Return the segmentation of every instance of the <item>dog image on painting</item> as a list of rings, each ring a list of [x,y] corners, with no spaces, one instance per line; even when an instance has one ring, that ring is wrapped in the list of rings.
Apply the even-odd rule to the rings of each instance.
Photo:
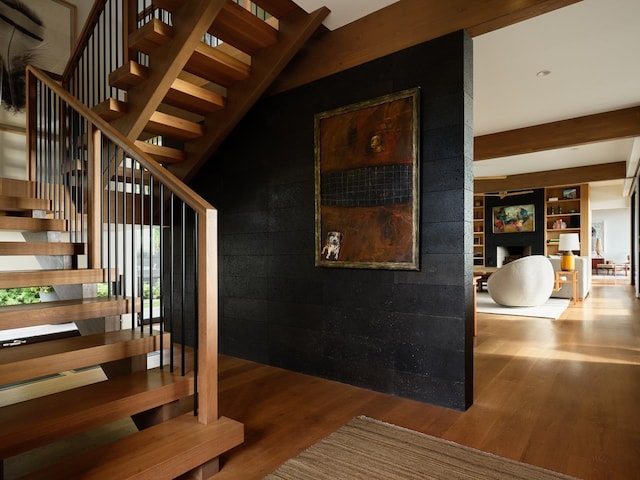
[[[325,260],[338,260],[343,234],[340,232],[332,231],[327,233],[326,242],[321,252],[321,255],[325,255]]]

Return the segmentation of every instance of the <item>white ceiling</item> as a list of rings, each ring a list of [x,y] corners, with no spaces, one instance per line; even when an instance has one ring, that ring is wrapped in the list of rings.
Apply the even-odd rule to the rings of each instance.
[[[578,3],[479,37],[474,39],[474,135],[485,134],[640,105],[640,43],[637,35],[640,19],[640,0],[584,0]],[[627,139],[478,162],[473,167],[477,176],[523,173],[586,165],[624,161],[628,159],[633,143],[632,139]],[[548,70],[552,74],[542,77],[535,75],[542,70]]]
[[[475,136],[640,105],[640,0],[584,0],[576,4],[474,38],[474,126]],[[524,173],[629,160],[633,141],[629,139],[587,145],[544,152],[475,162],[474,173],[478,176]],[[324,4],[332,10],[325,23],[328,28],[334,29],[394,2],[381,0],[297,0],[298,5],[310,11]],[[552,73],[540,78],[536,73],[546,69]]]
[[[369,14],[397,1],[398,0],[294,0],[298,5],[306,11],[310,12],[325,5],[331,12],[323,23],[328,29],[333,30]]]

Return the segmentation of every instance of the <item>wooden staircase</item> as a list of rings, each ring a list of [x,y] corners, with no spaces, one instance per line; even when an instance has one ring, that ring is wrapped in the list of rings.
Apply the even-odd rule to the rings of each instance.
[[[251,12],[247,1],[215,0],[153,0],[153,8],[161,14],[138,24],[137,2],[126,0],[97,0],[61,80],[66,89],[32,67],[27,68],[27,97],[32,106],[28,121],[28,181],[0,179],[0,230],[22,232],[26,241],[0,242],[0,256],[32,255],[63,260],[39,270],[0,272],[0,289],[54,285],[58,290],[81,284],[86,293],[95,284],[109,284],[107,297],[94,294],[35,304],[0,307],[0,330],[74,322],[82,335],[0,349],[0,459],[6,459],[124,418],[133,417],[139,432],[80,456],[71,451],[55,465],[23,477],[54,479],[128,479],[209,478],[218,471],[218,456],[243,442],[243,425],[217,414],[217,301],[208,294],[217,289],[216,210],[183,184],[192,177],[314,33],[329,12],[325,7],[308,14],[290,0],[254,0],[252,8],[266,11],[265,21]],[[142,318],[141,299],[122,296],[118,278],[124,277],[117,267],[98,268],[100,252],[113,247],[98,239],[102,232],[155,226],[171,232],[168,242],[174,242],[174,204],[181,204],[177,229],[183,233],[196,227],[197,241],[189,259],[196,259],[194,312],[197,346],[156,327],[154,318]],[[93,84],[94,67],[78,75],[79,64],[89,65],[86,55],[103,49],[93,46],[93,29],[112,23],[98,20],[108,1],[119,1],[126,13],[125,62],[110,72],[108,82],[118,95],[101,102],[82,92],[81,83]],[[105,373],[85,384],[73,384],[71,389],[36,395],[15,393],[13,386],[85,369],[102,369]],[[147,368],[147,356],[153,352],[164,358],[156,368]],[[62,102],[51,110],[38,97]],[[73,240],[73,231],[84,230],[86,241]],[[145,328],[120,329],[122,320]],[[170,289],[161,295],[180,299],[180,294]],[[193,224],[184,223],[188,208],[193,215]],[[202,40],[209,34],[217,39],[211,46]],[[180,342],[181,354],[169,349]],[[135,274],[132,260],[129,282]],[[175,270],[168,270],[167,277],[173,279]]]
[[[176,0],[154,0],[154,6],[172,17],[171,25],[155,18],[129,33],[129,52],[143,53],[148,56],[148,67],[130,58],[109,76],[109,85],[127,91],[127,101],[110,98],[94,107],[95,111],[140,148],[185,181],[191,178],[276,78],[295,54],[318,28],[329,12],[325,7],[308,14],[290,0],[254,0],[254,4],[272,15],[266,20],[260,19],[249,10],[230,0],[194,0],[187,2]],[[214,36],[220,43],[214,47],[202,42],[205,33]],[[163,145],[145,144],[144,139],[161,136]]]
[[[168,333],[136,329],[92,331],[82,327],[83,323],[140,311],[138,302],[119,296],[108,296],[59,300],[25,305],[0,306],[0,331],[61,323],[76,322],[82,335],[0,349],[0,458],[5,459],[127,417],[146,418],[160,417],[164,422],[145,422],[150,427],[78,458],[71,453],[58,464],[23,477],[52,479],[89,478],[113,479],[136,478],[162,479],[177,477],[187,472],[195,472],[203,479],[216,472],[218,456],[243,441],[243,426],[233,420],[222,418],[204,425],[191,413],[183,414],[185,402],[179,402],[194,395],[194,372],[171,373],[167,366],[146,369],[146,355],[156,352],[171,341]],[[27,255],[72,257],[74,268],[24,271],[0,271],[0,289],[37,286],[51,286],[103,283],[116,277],[115,273],[99,268],[78,268],[88,248],[83,244],[64,242],[12,242],[0,242],[0,256]],[[64,237],[69,222],[50,218],[51,201],[33,197],[35,186],[27,181],[0,179],[0,229],[23,232],[58,230]],[[107,379],[42,396],[11,396],[11,400],[5,400],[14,386],[29,382],[43,382],[48,376],[102,366],[109,367],[118,366],[117,374],[109,374]],[[144,365],[140,370],[133,367],[141,359]]]

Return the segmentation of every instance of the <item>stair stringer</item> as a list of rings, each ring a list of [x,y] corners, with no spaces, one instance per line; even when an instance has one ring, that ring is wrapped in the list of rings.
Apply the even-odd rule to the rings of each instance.
[[[147,124],[194,51],[224,5],[226,0],[193,0],[185,3],[174,17],[174,37],[166,44],[159,47],[149,54],[150,74],[146,81],[128,91],[128,111],[125,115],[110,124],[133,142],[141,135]]]
[[[190,180],[251,108],[271,85],[293,57],[316,31],[330,12],[325,6],[309,14],[296,10],[279,19],[279,38],[277,43],[258,52],[252,58],[252,73],[250,78],[227,88],[227,105],[225,109],[206,115],[204,123],[207,135],[185,144],[186,161],[168,166],[169,170],[184,181]]]

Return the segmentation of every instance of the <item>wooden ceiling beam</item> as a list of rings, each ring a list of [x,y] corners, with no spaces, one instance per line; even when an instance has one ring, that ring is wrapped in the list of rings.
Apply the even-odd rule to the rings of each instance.
[[[546,13],[569,5],[581,0],[574,1],[558,0],[551,0],[542,2],[530,3],[523,5],[519,9],[510,11],[507,15],[496,17],[486,22],[468,27],[467,30],[470,36],[474,37],[500,29],[508,26]]]
[[[474,142],[474,160],[478,161],[522,154],[531,153],[597,142],[640,136],[640,106],[538,125],[502,132],[475,137]]]
[[[619,162],[609,163],[587,166],[577,167],[515,175],[509,175],[503,179],[474,180],[474,193],[480,193],[550,187],[568,184],[579,184],[600,181],[624,179],[626,172],[626,162]]]
[[[582,0],[521,0],[517,1],[489,0],[480,1],[474,0],[401,0],[335,30],[313,38],[303,52],[294,59],[271,89],[270,94],[287,90],[387,55],[459,30],[467,30],[471,36],[482,34],[500,28],[576,3]]]

